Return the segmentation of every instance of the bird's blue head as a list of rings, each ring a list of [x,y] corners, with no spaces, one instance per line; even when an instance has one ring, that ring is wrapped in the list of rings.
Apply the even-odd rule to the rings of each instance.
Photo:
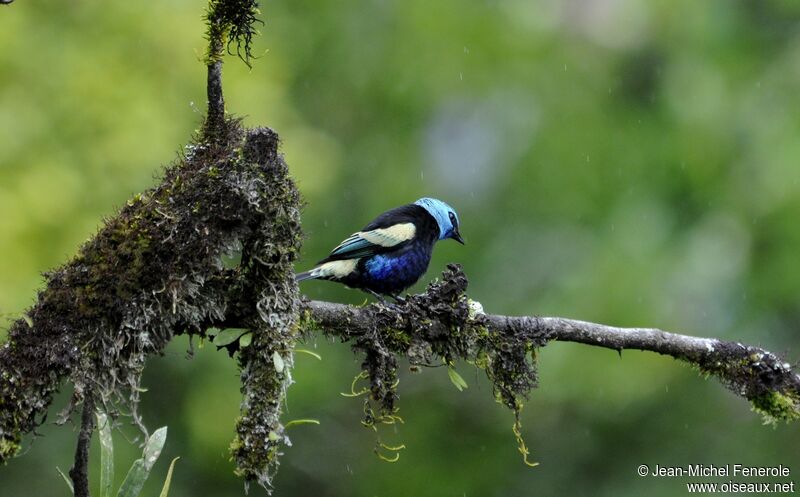
[[[437,223],[439,228],[439,240],[451,238],[462,244],[465,243],[459,231],[459,221],[458,216],[453,208],[441,200],[426,197],[417,200],[414,204],[422,207],[433,216]]]

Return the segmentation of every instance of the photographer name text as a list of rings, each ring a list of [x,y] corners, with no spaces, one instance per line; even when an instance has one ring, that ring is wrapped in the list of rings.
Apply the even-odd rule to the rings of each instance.
[[[722,465],[704,464],[694,464],[683,466],[663,466],[656,464],[652,469],[650,475],[661,477],[680,477],[684,476],[695,477],[699,476],[704,477],[718,476],[733,477],[739,476],[744,477],[786,477],[790,475],[790,468],[782,465],[774,466],[749,466],[741,464],[726,464]]]

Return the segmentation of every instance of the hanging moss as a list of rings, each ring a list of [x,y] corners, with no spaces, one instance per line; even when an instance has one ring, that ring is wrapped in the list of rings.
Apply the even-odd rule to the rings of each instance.
[[[321,330],[331,336],[349,341],[356,354],[363,355],[362,372],[356,380],[366,379],[370,386],[365,390],[353,391],[347,396],[357,396],[367,391],[370,397],[365,404],[363,424],[373,429],[378,422],[391,424],[398,420],[397,387],[397,356],[406,356],[413,367],[451,365],[457,360],[468,361],[484,371],[493,386],[496,399],[514,412],[516,435],[521,449],[527,451],[519,433],[518,414],[531,390],[537,386],[537,374],[533,351],[547,342],[547,334],[535,338],[529,333],[518,333],[513,327],[503,333],[490,333],[479,304],[466,298],[467,279],[460,265],[449,264],[440,281],[432,282],[425,293],[408,296],[402,304],[374,304],[360,310],[360,323],[370,323],[355,333],[345,328],[326,328]],[[308,330],[317,326],[311,319],[304,319],[301,324]]]
[[[255,25],[264,23],[258,18],[260,13],[257,2],[253,0],[210,0],[206,12],[205,18],[207,26],[206,36],[209,41],[209,49],[206,55],[206,65],[220,60],[224,55],[224,47],[227,47],[229,53],[233,53],[233,47],[236,46],[236,53],[249,67],[252,57],[252,39],[258,32]]]

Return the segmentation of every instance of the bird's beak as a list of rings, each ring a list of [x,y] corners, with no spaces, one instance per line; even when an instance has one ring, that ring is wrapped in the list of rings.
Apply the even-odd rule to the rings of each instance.
[[[452,235],[451,237],[458,242],[463,245],[465,245],[465,241],[461,235],[458,231],[455,231]]]

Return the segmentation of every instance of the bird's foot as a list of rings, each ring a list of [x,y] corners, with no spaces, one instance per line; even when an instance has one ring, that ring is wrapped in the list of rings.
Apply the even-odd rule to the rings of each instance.
[[[374,296],[376,298],[382,303],[386,304],[387,302],[385,298],[380,294],[376,292],[369,289],[363,289],[366,291],[370,294]]]

